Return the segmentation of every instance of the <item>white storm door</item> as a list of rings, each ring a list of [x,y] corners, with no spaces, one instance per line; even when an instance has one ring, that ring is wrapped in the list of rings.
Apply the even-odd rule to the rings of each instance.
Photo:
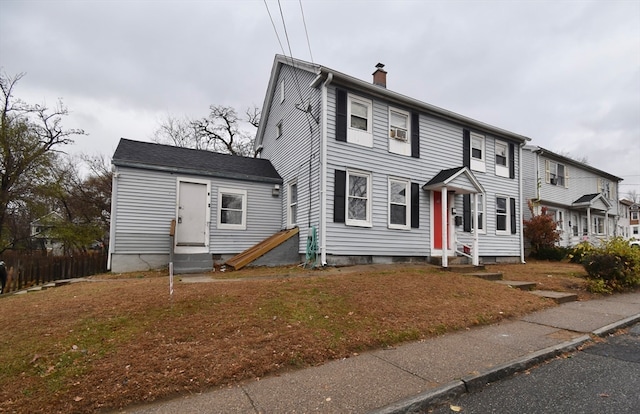
[[[202,182],[178,181],[178,201],[177,214],[176,237],[176,247],[183,247],[204,248],[208,245],[209,227],[209,218],[210,214],[209,201],[210,195],[208,183]]]

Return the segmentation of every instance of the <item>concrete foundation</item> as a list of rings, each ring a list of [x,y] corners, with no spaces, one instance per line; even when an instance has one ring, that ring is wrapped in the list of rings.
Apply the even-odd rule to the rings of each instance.
[[[164,268],[168,268],[169,254],[113,254],[111,259],[111,271],[115,273],[120,273],[138,271],[143,271]]]

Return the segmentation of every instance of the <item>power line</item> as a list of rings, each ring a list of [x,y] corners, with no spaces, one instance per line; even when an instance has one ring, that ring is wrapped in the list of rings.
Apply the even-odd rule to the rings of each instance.
[[[275,33],[283,55],[286,55],[281,41],[277,30],[271,14],[267,3],[266,0],[263,0],[273,27]]]
[[[299,0],[299,3],[302,16],[303,23],[305,31],[306,38],[309,51],[312,64],[313,63],[315,63],[313,57],[311,49],[309,37],[305,18],[302,4],[302,0]]]

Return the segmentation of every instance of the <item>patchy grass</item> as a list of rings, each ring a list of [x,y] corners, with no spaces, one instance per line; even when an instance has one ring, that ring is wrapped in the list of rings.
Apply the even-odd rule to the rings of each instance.
[[[331,359],[348,357],[363,351],[430,337],[469,326],[493,323],[502,319],[515,317],[553,305],[533,295],[469,276],[446,272],[430,265],[373,265],[310,271],[296,267],[271,269],[257,268],[225,273],[223,277],[246,278],[240,281],[220,280],[210,283],[176,283],[174,297],[169,299],[167,272],[138,272],[126,275],[103,275],[91,278],[92,282],[76,283],[40,292],[3,297],[0,302],[3,325],[0,335],[0,412],[88,412],[125,407],[132,404],[152,401],[184,393],[197,392],[293,369],[321,364]],[[559,273],[560,264],[535,263],[524,265],[503,265],[494,267],[506,272],[505,279],[515,279],[526,274],[550,289],[550,279],[564,290],[579,285],[579,266],[571,265]]]

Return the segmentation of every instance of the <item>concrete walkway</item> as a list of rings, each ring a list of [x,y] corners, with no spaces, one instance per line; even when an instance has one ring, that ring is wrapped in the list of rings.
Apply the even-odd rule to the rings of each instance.
[[[305,413],[311,412],[330,413],[408,413],[421,412],[451,396],[479,389],[489,382],[495,381],[590,342],[594,335],[601,336],[640,320],[640,292],[615,295],[604,299],[567,303],[514,320],[446,335],[389,349],[370,352],[351,358],[330,362],[324,365],[245,383],[237,386],[119,411],[129,413]]]

